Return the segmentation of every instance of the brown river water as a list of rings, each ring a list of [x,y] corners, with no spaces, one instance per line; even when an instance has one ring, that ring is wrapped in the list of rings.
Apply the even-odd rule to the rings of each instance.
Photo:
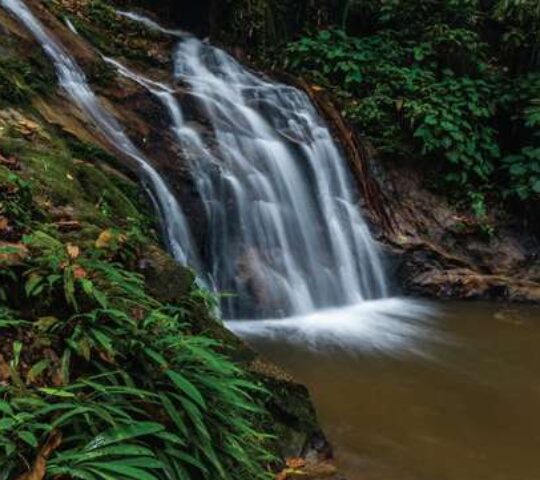
[[[334,446],[338,462],[350,480],[540,480],[540,308],[480,303],[425,303],[411,309],[405,302],[374,316],[369,308],[346,314],[355,321],[369,325],[360,331],[342,328],[344,321],[339,311],[328,311],[328,329],[313,334],[311,321],[291,320],[290,324],[301,323],[299,330],[273,325],[241,332],[262,353],[285,368],[310,388],[322,425]],[[332,325],[341,332],[334,339],[330,333]],[[313,317],[313,324],[322,319]]]

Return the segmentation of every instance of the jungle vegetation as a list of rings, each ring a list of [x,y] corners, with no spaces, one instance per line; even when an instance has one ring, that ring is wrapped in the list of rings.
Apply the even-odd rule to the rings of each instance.
[[[350,0],[339,3],[339,17],[328,28],[312,29],[286,47],[286,61],[277,63],[329,90],[339,98],[345,115],[378,150],[384,157],[415,159],[420,167],[437,174],[437,188],[443,187],[454,200],[483,218],[490,202],[531,208],[540,198],[540,4],[534,0]]]

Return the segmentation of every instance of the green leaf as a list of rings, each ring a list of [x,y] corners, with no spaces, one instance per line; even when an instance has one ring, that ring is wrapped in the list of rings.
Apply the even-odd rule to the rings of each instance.
[[[83,449],[89,451],[99,448],[142,436],[150,435],[166,430],[161,424],[153,422],[138,422],[132,425],[129,425],[119,429],[112,429],[97,436]]]
[[[33,433],[28,431],[19,431],[21,432],[17,432],[17,436],[22,440],[29,445],[34,448],[37,448],[38,444],[38,440],[37,439]]]
[[[74,393],[67,391],[63,389],[55,388],[40,388],[39,391],[46,394],[51,396],[55,396],[65,398],[73,398],[77,396]]]
[[[48,359],[43,359],[35,364],[28,372],[27,375],[27,382],[30,383],[34,383],[35,381],[46,369],[49,366],[50,362]]]
[[[25,291],[27,296],[29,297],[33,296],[37,294],[36,290],[38,286],[42,281],[43,277],[37,274],[32,274],[29,278],[25,285]]]
[[[206,405],[204,400],[202,396],[196,387],[186,378],[181,374],[172,370],[167,370],[165,373],[177,387],[187,395],[197,404],[204,409],[206,409]]]
[[[165,410],[180,432],[186,437],[188,437],[188,430],[180,414],[166,394],[160,391],[159,395],[163,406]]]
[[[7,418],[2,418],[4,419],[0,419],[0,432],[9,430],[15,425],[15,421],[13,419]]]
[[[1,412],[8,415],[13,415],[13,410],[9,403],[3,400],[0,400],[0,412]]]
[[[137,480],[159,480],[156,476],[142,469],[133,467],[118,463],[91,463],[87,465],[95,470],[103,471],[103,470],[118,474],[125,478],[129,478]]]

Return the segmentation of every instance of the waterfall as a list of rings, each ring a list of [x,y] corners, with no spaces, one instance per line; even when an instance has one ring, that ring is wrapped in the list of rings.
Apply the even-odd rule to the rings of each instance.
[[[13,15],[33,34],[55,66],[60,86],[77,106],[93,123],[110,144],[134,162],[139,176],[155,205],[169,250],[178,261],[198,266],[199,262],[185,217],[174,195],[164,180],[152,166],[150,162],[128,137],[116,119],[101,103],[89,86],[85,75],[74,59],[62,45],[45,28],[21,0],[0,0],[0,5]]]
[[[329,129],[310,102],[306,94],[292,87],[268,81],[252,73],[224,52],[190,36],[180,41],[174,55],[174,77],[189,86],[198,109],[212,127],[204,140],[196,143],[211,145],[211,153],[187,155],[192,161],[192,170],[208,215],[210,248],[208,268],[219,289],[237,293],[226,305],[228,316],[237,317],[252,314],[253,305],[246,308],[246,300],[255,297],[271,316],[280,307],[284,314],[303,314],[326,307],[348,305],[386,296],[388,292],[380,258],[368,228],[361,216],[357,192],[343,154],[333,139]]]
[[[122,75],[140,84],[160,101],[170,116],[171,129],[188,164],[206,215],[205,244],[197,252],[192,243],[188,225],[172,193],[144,155],[133,145],[112,115],[105,110],[91,91],[81,70],[57,41],[52,38],[19,0],[0,0],[1,4],[19,18],[33,33],[55,64],[61,85],[75,102],[119,150],[137,162],[143,178],[150,186],[176,258],[193,265],[216,291],[232,293],[221,301],[225,318],[277,317],[309,314],[325,308],[355,305],[363,301],[387,297],[388,289],[378,250],[361,215],[357,190],[342,152],[325,123],[303,92],[289,86],[269,81],[254,74],[224,52],[180,31],[164,29],[151,20],[125,11],[120,14],[160,31],[180,38],[173,54],[174,70],[170,85],[153,81],[110,58],[103,57]],[[189,108],[177,100],[175,82],[188,88]]]
[[[364,300],[387,296],[387,288],[379,256],[368,229],[361,217],[354,186],[342,154],[335,144],[327,127],[311,105],[306,95],[293,88],[262,80],[245,69],[223,52],[191,37],[181,40],[175,54],[175,78],[190,86],[193,98],[213,128],[204,137],[189,125],[171,87],[148,79],[110,58],[104,59],[116,67],[119,73],[143,86],[160,100],[169,113],[172,129],[188,162],[207,214],[209,252],[205,274],[212,280],[217,290],[235,292],[236,296],[224,299],[224,313],[231,318],[250,316],[255,311],[261,316],[308,313],[324,307],[354,304]]]

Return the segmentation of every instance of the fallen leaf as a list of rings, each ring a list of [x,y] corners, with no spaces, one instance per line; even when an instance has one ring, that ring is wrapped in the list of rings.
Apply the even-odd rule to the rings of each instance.
[[[70,258],[75,259],[79,257],[80,253],[80,248],[77,246],[70,244],[68,244],[67,247],[67,251]]]
[[[286,465],[290,468],[294,469],[298,469],[302,468],[306,466],[306,461],[302,458],[298,457],[296,458],[290,458],[286,460]]]
[[[2,216],[0,216],[0,231],[3,231],[7,229],[8,227],[8,219]]]
[[[75,220],[61,220],[56,222],[55,223],[56,227],[61,231],[66,232],[79,230],[82,228],[80,222]]]
[[[83,279],[87,277],[87,273],[85,269],[79,266],[76,266],[74,270],[74,275],[75,279]]]
[[[105,230],[100,233],[100,234],[98,238],[95,243],[96,247],[101,249],[107,247],[113,238],[112,232],[109,230]]]

